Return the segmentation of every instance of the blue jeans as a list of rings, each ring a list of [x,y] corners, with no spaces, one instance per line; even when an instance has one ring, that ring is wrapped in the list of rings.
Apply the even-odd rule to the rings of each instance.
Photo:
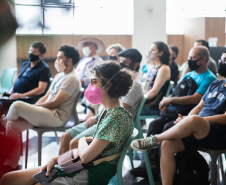
[[[155,110],[150,108],[146,105],[144,105],[141,111],[141,116],[148,115],[148,116],[151,115],[159,115],[160,114],[160,110]]]

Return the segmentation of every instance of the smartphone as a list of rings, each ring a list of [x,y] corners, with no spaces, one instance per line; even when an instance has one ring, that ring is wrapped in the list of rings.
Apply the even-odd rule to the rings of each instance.
[[[58,170],[54,168],[52,169],[51,170],[48,177],[47,175],[46,177],[46,171],[43,171],[34,175],[33,176],[33,180],[34,178],[37,182],[41,184],[46,184],[44,183],[50,182],[57,178],[57,176]]]

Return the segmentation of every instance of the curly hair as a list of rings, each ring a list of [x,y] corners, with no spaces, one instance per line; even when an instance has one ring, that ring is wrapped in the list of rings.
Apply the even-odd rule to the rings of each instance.
[[[163,42],[155,41],[157,42],[152,43],[155,44],[157,46],[158,52],[163,52],[163,54],[164,55],[160,56],[160,60],[162,64],[164,64],[169,65],[170,59],[170,52],[168,46]]]
[[[102,84],[103,87],[109,84],[110,86],[107,92],[110,99],[111,98],[119,98],[125,96],[129,91],[132,86],[134,75],[134,73],[129,70],[125,69],[120,70],[120,66],[119,65],[115,63],[110,61],[106,61],[106,62],[96,65],[90,69],[90,72],[94,74],[97,78],[101,80]]]
[[[73,46],[67,45],[61,45],[59,49],[57,50],[64,52],[64,57],[65,55],[67,59],[71,58],[72,60],[73,65],[77,64],[79,62],[80,58],[80,56],[78,50],[76,50]]]

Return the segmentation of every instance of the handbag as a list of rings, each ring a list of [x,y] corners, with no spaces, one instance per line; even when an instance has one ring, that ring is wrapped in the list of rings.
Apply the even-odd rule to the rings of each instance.
[[[186,77],[176,86],[173,92],[171,97],[179,97],[193,95],[196,91],[198,89],[198,85],[196,83],[193,78],[189,77]],[[179,113],[183,115],[187,115],[196,105],[197,104],[187,105],[183,105],[174,104],[167,106],[167,112],[166,114],[162,112],[161,111],[160,115],[167,118],[172,119],[172,120],[177,118]]]
[[[58,167],[65,173],[69,174],[71,173],[82,169],[85,168],[87,169],[97,165],[101,163],[102,162],[107,161],[111,161],[121,156],[121,152],[107,157],[101,158],[99,158],[100,156],[89,162],[85,164],[83,163],[82,162],[80,158],[78,153],[78,149],[74,149],[65,153],[58,157]]]

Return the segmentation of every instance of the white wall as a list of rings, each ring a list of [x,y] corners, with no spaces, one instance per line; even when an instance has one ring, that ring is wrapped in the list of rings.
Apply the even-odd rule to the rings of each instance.
[[[4,45],[0,46],[0,76],[4,68],[8,68],[17,67],[17,60],[16,43],[16,37],[15,35],[11,37]]]
[[[147,53],[149,49],[151,44],[155,41],[162,41],[166,43],[167,42],[166,27],[166,0],[134,0],[134,33],[132,39],[132,47],[138,49],[141,53],[143,57],[142,61],[141,66],[147,62],[146,59],[146,53]],[[149,7],[153,8],[151,9],[153,10],[149,10]]]

